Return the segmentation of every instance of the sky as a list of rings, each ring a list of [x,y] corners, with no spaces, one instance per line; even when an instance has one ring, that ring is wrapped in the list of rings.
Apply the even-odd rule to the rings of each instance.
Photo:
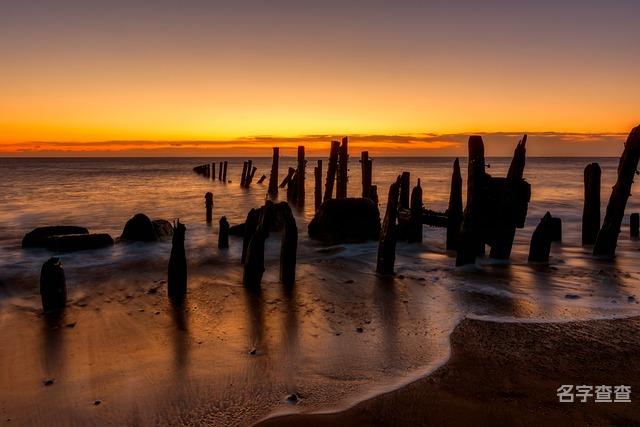
[[[509,155],[522,133],[529,133],[529,155],[618,156],[629,130],[640,123],[640,33],[637,29],[640,3],[634,0],[442,1],[243,1],[37,1],[1,2],[0,8],[0,156],[119,155],[270,155],[270,146],[281,145],[286,152],[303,143],[309,153],[326,153],[331,139],[349,134],[354,148],[368,149],[375,155],[465,155],[468,134],[484,134],[489,155]]]

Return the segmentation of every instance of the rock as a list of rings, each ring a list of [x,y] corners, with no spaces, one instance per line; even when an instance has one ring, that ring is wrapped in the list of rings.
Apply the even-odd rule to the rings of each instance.
[[[152,220],[144,214],[138,213],[128,220],[124,228],[120,239],[126,241],[131,241],[152,242],[169,238],[173,235],[173,226],[168,221],[160,219]]]
[[[343,283],[347,284],[351,284],[354,283],[354,280],[350,279],[347,280]]]
[[[48,379],[44,379],[42,383],[44,384],[42,385],[48,386],[53,385],[55,380],[52,378],[46,378]]]
[[[255,348],[252,348],[249,352],[250,355],[255,355],[257,351]]]
[[[101,404],[101,400],[95,400],[94,403],[95,406],[97,406]]]
[[[356,331],[359,333],[363,333],[364,331],[365,330],[361,327],[357,327],[359,328],[356,328]]]
[[[296,393],[292,393],[286,397],[286,400],[291,403],[296,403],[299,401],[299,397]]]
[[[367,198],[345,198],[341,199],[331,199],[324,202],[309,224],[308,231],[309,237],[327,244],[350,243],[362,243],[368,240],[375,240],[379,238],[381,228],[380,221],[380,214],[377,205]]]
[[[580,297],[579,295],[571,294],[566,294],[565,297],[567,299],[573,299],[571,300],[579,299]]]
[[[98,234],[74,234],[54,236],[49,237],[46,242],[47,249],[60,252],[68,252],[85,250],[89,250],[112,246],[114,242],[113,238],[108,234],[104,233]]]
[[[36,228],[24,236],[22,242],[22,248],[37,247],[45,247],[49,238],[53,236],[89,234],[89,230],[85,227],[73,226],[47,226]]]

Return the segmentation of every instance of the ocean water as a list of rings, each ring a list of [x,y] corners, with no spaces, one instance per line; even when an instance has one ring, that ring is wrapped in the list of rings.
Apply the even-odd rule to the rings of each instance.
[[[377,242],[325,248],[307,238],[306,227],[313,215],[313,157],[307,165],[306,206],[294,211],[299,230],[297,283],[293,292],[285,292],[278,281],[279,236],[275,233],[268,241],[262,294],[250,294],[242,288],[241,240],[232,237],[229,251],[217,250],[218,219],[224,214],[232,225],[243,222],[249,209],[263,205],[268,182],[254,184],[262,174],[269,174],[271,158],[253,158],[258,169],[251,189],[239,188],[243,159],[191,158],[126,159],[0,159],[0,330],[3,340],[0,362],[0,412],[20,424],[142,424],[196,424],[245,425],[277,412],[322,411],[344,407],[427,373],[448,358],[448,334],[465,315],[499,321],[560,321],[640,315],[640,242],[628,239],[628,213],[640,211],[640,198],[631,196],[620,236],[617,259],[610,261],[595,260],[580,243],[584,166],[597,160],[602,168],[602,215],[616,176],[617,158],[529,158],[523,175],[532,184],[532,196],[525,228],[517,231],[511,263],[506,266],[482,259],[474,270],[454,268],[455,259],[444,250],[445,230],[424,226],[422,244],[398,243],[395,279],[374,275]],[[189,297],[184,307],[174,307],[167,301],[165,283],[170,243],[119,244],[107,249],[59,254],[66,273],[70,302],[63,318],[53,324],[41,315],[37,281],[42,263],[53,254],[45,250],[19,248],[24,233],[43,225],[80,225],[118,237],[127,219],[140,211],[153,218],[178,219],[187,226],[186,248],[189,265]],[[411,171],[412,187],[420,177],[427,209],[446,210],[453,158],[374,158],[372,182],[378,186],[383,217],[388,187],[402,171]],[[530,266],[526,261],[531,233],[546,210],[563,220],[563,242],[553,244],[550,267]],[[228,183],[208,180],[191,172],[194,166],[228,159]],[[360,195],[360,164],[353,152],[350,166],[349,195]],[[506,176],[510,158],[487,158],[492,176]],[[214,224],[205,224],[204,193],[214,193]],[[280,158],[280,180],[296,159]],[[42,387],[42,378],[56,378],[52,387]],[[300,395],[296,404],[285,400],[291,392]],[[466,183],[466,159],[461,159],[464,187]],[[33,398],[41,402],[36,409],[27,403]]]

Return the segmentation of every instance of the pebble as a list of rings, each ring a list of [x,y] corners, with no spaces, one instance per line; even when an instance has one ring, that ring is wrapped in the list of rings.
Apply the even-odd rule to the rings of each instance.
[[[363,333],[364,329],[362,327],[358,327],[357,329],[356,327],[356,331],[359,333]]]
[[[43,381],[43,385],[48,386],[53,385],[55,380],[53,378],[49,378],[44,380]]]
[[[286,397],[286,400],[291,403],[297,403],[299,399],[299,397],[296,393],[292,393]]]
[[[566,294],[565,297],[567,299],[579,299],[580,297],[579,295],[571,294]]]
[[[343,283],[349,284],[354,283],[354,280],[350,279],[347,280]]]
[[[94,403],[95,406],[97,406],[101,404],[101,400],[95,400]]]

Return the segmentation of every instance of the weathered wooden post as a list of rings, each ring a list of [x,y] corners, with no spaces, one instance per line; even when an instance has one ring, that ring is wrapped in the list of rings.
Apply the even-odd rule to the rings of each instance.
[[[338,199],[345,198],[347,197],[348,175],[348,162],[349,158],[348,153],[348,137],[343,137],[341,145],[339,151],[338,172],[337,176],[336,197]]]
[[[207,192],[205,195],[206,218],[206,223],[209,224],[212,222],[213,199],[213,195],[211,192]]]
[[[243,187],[245,186],[245,182],[247,171],[248,166],[248,162],[244,160],[243,164],[243,168],[241,177],[240,182],[240,186]]]
[[[221,160],[219,163],[218,176],[218,180],[221,181],[222,181],[223,171],[223,163]]]
[[[379,201],[377,189],[377,185],[371,185],[370,189],[369,198],[370,199],[377,205],[379,204]]]
[[[361,164],[362,186],[362,197],[366,198],[370,197],[370,190],[372,183],[372,161],[369,157],[368,151],[363,151],[361,154]]]
[[[273,203],[267,202],[262,208],[258,210],[259,214],[259,218],[258,223],[248,245],[245,264],[244,262],[243,285],[250,289],[259,289],[265,268],[264,265],[264,250],[265,242],[269,234],[269,230],[273,213]]]
[[[279,158],[279,147],[273,147],[273,155],[271,171],[269,179],[269,183],[268,194],[271,196],[276,196],[278,193],[278,180]]]
[[[213,162],[211,164],[211,180],[215,180],[216,178],[216,171],[215,166],[216,168],[216,164],[217,163]]]
[[[550,233],[552,242],[561,242],[562,240],[562,222],[561,218],[553,217],[552,217],[550,221]]]
[[[260,218],[260,209],[251,209],[248,214],[246,219],[245,224],[243,235],[243,245],[241,259],[241,263],[245,264],[247,252],[250,241],[254,234]]]
[[[219,222],[219,226],[218,247],[220,249],[225,249],[229,248],[229,230],[230,226],[225,216],[222,216]]]
[[[279,187],[280,188],[284,188],[289,185],[289,183],[295,174],[296,170],[294,168],[290,167],[289,166],[288,173],[283,180]]]
[[[630,238],[634,240],[637,240],[640,236],[640,214],[638,213],[632,213],[630,216]]]
[[[401,178],[400,191],[400,198],[399,205],[400,203],[400,208],[405,209],[409,209],[410,205],[410,172],[402,172]]]
[[[420,179],[418,179],[417,184],[413,189],[411,195],[411,214],[409,228],[407,235],[408,243],[418,243],[423,241],[422,230],[422,222],[423,200],[422,202],[423,192],[421,186]]]
[[[447,224],[446,247],[447,250],[456,250],[458,246],[458,241],[463,215],[462,190],[462,180],[459,162],[459,158],[456,158],[453,164],[453,169],[451,181],[450,196],[447,213]]]
[[[289,205],[287,204],[283,204],[283,209],[284,231],[281,243],[280,264],[280,279],[283,284],[288,287],[295,285],[296,273],[296,259],[297,253],[298,231],[295,219]]]
[[[541,220],[532,235],[528,260],[531,263],[548,263],[552,240],[552,219],[551,215],[548,211]]]
[[[226,183],[227,183],[227,171],[228,161],[224,161],[223,166],[224,166],[223,177],[223,182]]]
[[[294,169],[294,172],[291,178],[287,184],[287,197],[288,201],[292,203],[296,203],[297,201],[297,180],[298,176]]]
[[[254,177],[257,169],[255,166],[251,167],[253,161],[249,161],[249,165],[247,173],[247,176],[245,180],[245,188],[249,188],[251,183],[252,183]]]
[[[376,269],[377,273],[385,275],[394,275],[395,253],[397,238],[397,226],[396,222],[397,218],[399,193],[401,178],[399,175],[396,181],[390,186],[386,210],[380,237],[377,258],[377,265]]]
[[[317,165],[314,169],[314,176],[315,180],[314,185],[314,201],[315,211],[318,211],[322,203],[322,160],[318,160]]]
[[[332,141],[331,144],[330,153],[325,186],[325,192],[323,200],[326,201],[331,199],[333,195],[334,182],[336,177],[338,158],[339,153],[340,149],[340,141]]]
[[[602,227],[598,234],[593,253],[597,256],[602,256],[611,257],[615,256],[615,251],[617,244],[617,240],[628,199],[631,193],[631,188],[640,158],[640,126],[636,126],[630,133],[625,144],[625,146],[618,168],[618,177],[611,194]]]
[[[51,257],[42,265],[40,280],[40,290],[43,312],[59,312],[65,309],[67,298],[66,280],[65,275],[60,259],[56,257]]]
[[[305,179],[306,169],[305,150],[304,146],[298,146],[298,156],[296,176],[296,200],[298,206],[304,206],[305,200]]]
[[[168,289],[168,295],[170,299],[177,300],[183,299],[187,291],[187,264],[184,244],[186,228],[178,219],[174,227],[174,233],[172,239],[172,246],[168,268],[168,279],[167,283]]]
[[[262,184],[267,177],[267,176],[263,174],[259,179],[257,182],[257,184]]]
[[[585,167],[584,174],[584,202],[582,220],[582,245],[591,245],[595,243],[600,226],[600,200],[601,178],[601,169],[598,163],[591,163]]]
[[[463,221],[459,237],[456,261],[456,266],[460,266],[475,263],[476,256],[484,254],[484,242],[481,234],[482,220],[486,208],[485,203],[486,196],[485,192],[487,177],[485,169],[484,146],[482,136],[474,135],[469,138],[468,144],[469,156],[467,192],[467,201],[463,216]]]

